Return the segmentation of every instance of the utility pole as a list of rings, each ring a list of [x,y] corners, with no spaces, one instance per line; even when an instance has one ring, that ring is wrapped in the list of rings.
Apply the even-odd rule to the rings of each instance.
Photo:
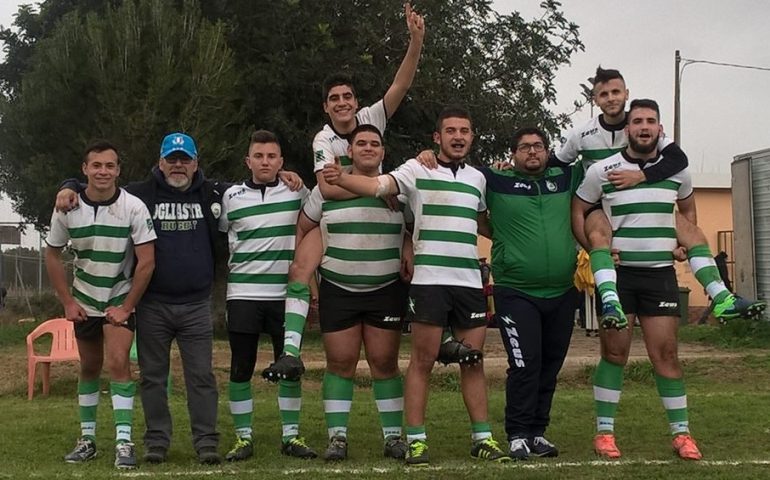
[[[680,127],[681,121],[680,98],[681,94],[680,89],[681,82],[680,75],[680,65],[681,61],[680,50],[675,50],[675,77],[674,100],[674,142],[678,144],[680,143]]]

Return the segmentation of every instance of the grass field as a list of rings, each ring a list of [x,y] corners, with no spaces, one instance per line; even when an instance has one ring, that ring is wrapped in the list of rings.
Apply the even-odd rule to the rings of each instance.
[[[431,393],[427,424],[432,461],[429,470],[406,470],[400,463],[382,459],[378,420],[367,377],[359,378],[351,416],[349,461],[328,466],[322,460],[304,461],[285,458],[278,454],[280,429],[276,403],[276,387],[255,379],[255,436],[258,450],[253,460],[216,467],[199,467],[192,451],[182,378],[175,376],[171,404],[176,426],[168,463],[159,466],[141,465],[136,471],[118,472],[112,467],[112,426],[109,394],[101,394],[97,438],[101,457],[83,466],[67,465],[60,459],[73,445],[77,435],[75,366],[55,365],[51,395],[27,401],[23,338],[30,326],[0,325],[0,419],[0,478],[102,478],[113,477],[214,479],[223,478],[389,478],[393,477],[495,479],[506,478],[547,479],[751,478],[770,479],[770,352],[767,348],[767,325],[735,324],[728,327],[686,327],[682,332],[683,340],[716,343],[730,355],[684,361],[692,430],[704,454],[704,461],[689,464],[673,457],[664,412],[655,390],[652,370],[646,361],[629,365],[617,422],[618,443],[624,454],[622,462],[597,462],[591,447],[594,421],[590,382],[592,366],[567,369],[562,375],[553,406],[549,438],[561,447],[560,457],[505,465],[484,464],[469,458],[469,423],[460,396],[456,371],[437,367]],[[312,368],[307,374],[301,430],[311,446],[322,452],[326,442],[319,387],[322,370]],[[490,375],[490,418],[496,438],[504,441],[503,422],[504,391],[501,371]],[[222,454],[231,445],[233,434],[225,393],[226,368],[219,364],[216,369],[220,385],[220,426]],[[141,454],[141,436],[144,426],[139,401],[135,413],[135,436]],[[312,334],[306,348],[308,355],[318,354],[318,340]],[[225,342],[217,342],[217,350],[227,350]]]

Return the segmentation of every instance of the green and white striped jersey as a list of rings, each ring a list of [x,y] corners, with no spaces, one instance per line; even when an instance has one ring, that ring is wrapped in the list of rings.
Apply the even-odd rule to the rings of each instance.
[[[595,203],[601,200],[603,208],[612,225],[613,233],[612,248],[620,250],[620,264],[626,266],[655,268],[673,265],[673,251],[678,245],[676,237],[674,212],[677,201],[689,197],[693,192],[689,171],[685,169],[663,181],[652,183],[643,182],[632,188],[618,190],[606,179],[609,172],[615,170],[638,170],[641,166],[628,156],[624,151],[594,164],[587,171],[584,181],[578,189],[576,195],[586,202]],[[647,162],[644,169],[662,160],[660,156],[653,161]]]
[[[323,242],[324,254],[319,271],[324,278],[339,287],[352,292],[368,292],[377,290],[397,280],[399,276],[401,261],[401,254],[404,232],[404,213],[392,211],[383,199],[363,197],[345,200],[324,200],[317,186],[312,191],[303,211],[310,220],[320,224]]]
[[[558,160],[565,164],[570,164],[580,157],[585,170],[597,161],[604,159],[619,152],[629,145],[625,131],[626,121],[616,125],[609,125],[603,121],[603,114],[591,119],[582,126],[571,129],[562,140],[562,145],[555,155]],[[658,151],[662,151],[667,146],[673,142],[669,137],[661,137],[658,143]]]
[[[325,124],[321,131],[318,132],[313,139],[312,146],[314,154],[314,173],[322,170],[325,164],[335,162],[335,157],[339,158],[340,164],[348,172],[350,171],[352,164],[348,154],[348,148],[349,144],[347,136],[336,132],[331,125]],[[384,105],[384,101],[381,100],[368,107],[361,108],[356,114],[357,125],[370,124],[379,129],[380,133],[384,135],[387,120],[387,116]]]
[[[455,172],[450,168],[440,165],[435,170],[424,167],[415,159],[411,159],[389,174],[396,180],[400,193],[407,195],[415,220],[413,236],[415,263],[412,284],[457,286],[482,288],[477,246],[477,214],[486,210],[485,198],[486,180],[482,173],[474,168],[461,164]]]
[[[222,213],[219,219],[219,231],[227,232],[230,256],[228,265],[229,269],[227,292],[227,299],[253,300],[258,301],[283,300],[286,295],[289,266],[294,256],[297,217],[308,195],[308,190],[303,187],[300,191],[292,192],[281,180],[264,186],[264,191],[258,186],[248,181],[228,188],[224,193],[222,203]]]
[[[49,234],[45,240],[48,245],[59,249],[70,243],[75,255],[72,295],[88,316],[105,317],[104,310],[109,306],[120,306],[131,288],[131,281],[134,265],[134,246],[154,241],[156,237],[151,216],[144,202],[122,189],[118,189],[115,197],[108,202],[92,202],[81,192],[78,208],[65,214],[54,210]]]

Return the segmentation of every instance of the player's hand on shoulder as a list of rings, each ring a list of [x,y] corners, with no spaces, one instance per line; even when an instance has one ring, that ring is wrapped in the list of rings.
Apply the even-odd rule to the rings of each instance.
[[[278,174],[279,179],[288,186],[290,190],[294,192],[299,190],[303,188],[304,184],[303,180],[297,173],[289,171],[280,171]]]
[[[436,154],[431,150],[426,149],[422,151],[416,156],[416,160],[423,166],[429,169],[436,169],[438,165],[437,160]]]
[[[608,179],[617,189],[625,189],[633,187],[640,183],[644,182],[646,178],[644,174],[641,170],[623,170],[613,169],[608,174]]]
[[[55,203],[55,210],[61,212],[66,213],[75,209],[79,207],[79,201],[78,194],[73,190],[65,188],[59,191],[56,196]]]
[[[491,167],[496,170],[509,170],[513,169],[513,165],[509,162],[505,161],[496,161],[492,163]]]

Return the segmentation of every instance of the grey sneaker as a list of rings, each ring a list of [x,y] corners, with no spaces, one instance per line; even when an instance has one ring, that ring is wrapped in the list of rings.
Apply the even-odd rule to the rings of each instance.
[[[208,446],[202,447],[198,450],[198,459],[200,464],[209,465],[217,465],[221,463],[222,459],[217,451],[216,447],[212,446]]]
[[[132,469],[136,468],[137,464],[135,453],[135,448],[134,443],[128,442],[122,442],[115,445],[115,459],[114,466],[119,469]]]
[[[70,463],[81,463],[95,458],[97,454],[96,445],[94,441],[85,437],[80,437],[77,441],[75,448],[68,454],[64,458],[65,462]]]
[[[145,462],[153,464],[160,464],[166,462],[167,453],[167,449],[161,446],[149,446],[146,451],[143,458]]]
[[[339,461],[347,459],[347,438],[340,435],[335,435],[330,439],[329,444],[324,454],[324,459],[327,461]]]
[[[529,444],[532,455],[540,457],[556,457],[559,455],[559,451],[557,447],[551,442],[542,436],[535,436]]]
[[[509,442],[509,456],[514,460],[528,460],[530,452],[530,447],[528,442],[526,438],[518,437],[513,437]]]
[[[391,436],[385,441],[383,454],[386,458],[401,459],[405,459],[408,447],[404,440],[399,437]]]

